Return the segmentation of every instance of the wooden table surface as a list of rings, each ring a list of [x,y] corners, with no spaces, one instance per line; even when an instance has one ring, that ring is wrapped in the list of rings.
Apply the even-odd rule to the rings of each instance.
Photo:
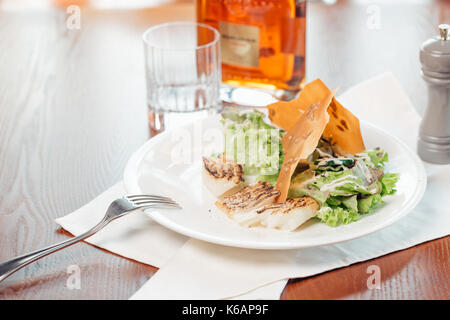
[[[193,20],[195,16],[194,5],[189,1],[166,2],[152,8],[125,10],[97,9],[85,6],[81,8],[81,28],[72,30],[66,27],[67,6],[78,1],[59,2],[50,8],[18,8],[15,1],[0,1],[0,261],[66,239],[68,235],[54,224],[54,219],[75,210],[121,179],[126,160],[148,137],[146,118],[145,87],[141,34],[150,25],[173,20]],[[342,92],[351,85],[388,70],[394,73],[418,110],[422,111],[426,101],[426,89],[420,77],[419,44],[436,33],[437,24],[450,21],[450,10],[448,1],[392,1],[392,5],[385,1],[339,1],[331,5],[318,2],[310,3],[308,10],[307,76],[309,80],[319,77],[332,87],[340,86]],[[283,299],[450,299],[449,269],[449,236],[396,253],[305,279],[291,280],[282,295]],[[84,243],[80,243],[29,265],[0,285],[0,299],[127,299],[156,272],[157,268],[122,258]],[[381,289],[369,290],[366,284],[369,265],[379,265],[381,273]],[[68,267],[78,265],[81,271],[81,289],[67,289]]]

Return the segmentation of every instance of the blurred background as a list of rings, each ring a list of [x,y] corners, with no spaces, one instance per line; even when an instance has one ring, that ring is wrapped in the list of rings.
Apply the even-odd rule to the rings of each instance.
[[[115,61],[108,71],[101,69],[102,73],[115,71],[135,82],[133,86],[140,86],[143,78],[137,69],[141,69],[142,52],[135,50],[140,44],[141,33],[151,25],[174,20],[196,20],[195,0],[0,0],[0,32],[3,48],[9,48],[8,52],[3,52],[0,66],[15,64],[19,60],[25,64],[31,61],[25,57],[30,51],[31,47],[36,55],[44,58],[62,73],[76,63],[81,70],[85,64],[100,60],[104,64]],[[419,47],[422,42],[437,33],[437,24],[450,21],[450,2],[442,0],[329,0],[315,1],[309,0],[307,14],[307,44],[306,81],[321,77],[330,87],[339,86],[341,92],[353,84],[385,71],[392,71],[399,79],[420,113],[426,101],[424,95],[424,83],[420,79]],[[71,18],[80,12],[80,26],[74,25]],[[80,51],[78,56],[68,55],[67,51]],[[133,59],[128,54],[136,55]]]

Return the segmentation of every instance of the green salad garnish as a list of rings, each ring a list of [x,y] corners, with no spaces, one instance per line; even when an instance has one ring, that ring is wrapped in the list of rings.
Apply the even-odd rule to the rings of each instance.
[[[320,206],[316,218],[330,226],[336,226],[353,222],[358,220],[362,214],[367,214],[383,204],[382,198],[387,195],[393,195],[396,191],[395,186],[399,178],[398,174],[385,172],[385,166],[389,159],[387,152],[379,148],[365,151],[355,155],[347,154],[343,155],[334,149],[332,143],[322,138],[315,151],[309,158],[299,163],[290,183],[288,198],[308,196],[316,200]],[[268,181],[275,186],[283,160],[282,138],[285,132],[265,122],[265,114],[255,111],[233,111],[224,112],[222,121],[225,131],[226,143],[225,152],[227,157],[243,165],[245,177],[257,181]]]
[[[283,160],[283,149],[281,144],[281,140],[285,132],[265,122],[265,115],[257,111],[225,111],[222,115],[222,121],[225,131],[225,152],[229,158],[240,164],[243,164],[245,176],[250,177],[258,181],[266,181],[275,185]]]

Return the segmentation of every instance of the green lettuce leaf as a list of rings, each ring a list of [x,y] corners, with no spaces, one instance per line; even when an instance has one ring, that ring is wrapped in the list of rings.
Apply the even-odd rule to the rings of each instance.
[[[356,158],[360,158],[364,159],[364,160],[369,167],[384,169],[385,164],[388,160],[388,153],[384,151],[384,150],[380,148],[378,148],[371,150],[367,150],[365,151],[355,155]]]
[[[346,208],[351,211],[358,211],[358,208],[357,203],[358,205],[357,199],[357,195],[353,195],[355,196],[343,197],[342,198],[342,205]]]
[[[377,192],[376,184],[366,186],[363,180],[354,174],[353,170],[347,170],[343,171],[336,172],[332,171],[329,171],[317,177],[315,181],[311,183],[311,185],[322,191],[328,191],[331,196],[348,196],[358,194],[373,194]]]
[[[274,184],[278,176],[283,160],[283,150],[281,140],[285,131],[276,128],[265,122],[265,115],[259,111],[237,110],[227,110],[222,115],[222,121],[225,131],[225,152],[227,156],[236,162],[243,165],[245,176],[254,176],[260,181],[267,181]]]
[[[374,194],[358,199],[356,195],[348,197],[335,197],[331,196],[326,202],[326,205],[319,209],[316,216],[319,220],[330,226],[334,227],[347,224],[358,220],[361,216],[361,214],[366,214],[372,211],[378,204],[382,203],[381,196],[380,194]]]
[[[379,194],[374,194],[376,195],[372,195],[358,199],[357,205],[359,213],[368,213],[383,200],[381,200],[381,195]]]
[[[316,218],[330,226],[335,227],[339,225],[346,224],[356,221],[361,217],[358,212],[347,208],[337,207],[331,208],[333,207],[323,206],[317,213]]]
[[[388,160],[388,154],[382,149],[366,150],[354,156],[355,163],[348,162],[346,167],[342,159],[331,159],[317,160],[311,165],[309,170],[302,172],[293,179],[289,191],[289,196],[298,196],[309,195],[318,201],[321,207],[316,216],[321,221],[330,226],[336,226],[353,222],[359,219],[361,215],[370,213],[378,206],[383,203],[382,196],[395,194],[395,186],[399,178],[399,174],[393,173],[383,173],[385,165]]]
[[[399,174],[397,173],[386,173],[381,177],[380,181],[382,186],[381,196],[394,194],[396,191],[395,187],[396,183],[399,179]]]
[[[310,185],[306,185],[298,188],[295,187],[291,188],[292,187],[289,188],[288,197],[290,198],[294,198],[299,197],[308,196],[316,200],[319,204],[319,205],[323,205],[327,200],[329,196],[329,192],[324,192]]]

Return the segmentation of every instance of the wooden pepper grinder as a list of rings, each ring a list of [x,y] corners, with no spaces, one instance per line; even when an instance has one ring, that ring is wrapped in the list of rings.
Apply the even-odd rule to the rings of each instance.
[[[449,30],[450,26],[446,24],[439,25],[440,35],[425,41],[422,45],[420,53],[420,59],[422,66],[422,77],[426,81],[428,89],[428,104],[426,109],[420,126],[418,144],[418,155],[425,161],[438,164],[446,164],[450,163],[450,39]]]

